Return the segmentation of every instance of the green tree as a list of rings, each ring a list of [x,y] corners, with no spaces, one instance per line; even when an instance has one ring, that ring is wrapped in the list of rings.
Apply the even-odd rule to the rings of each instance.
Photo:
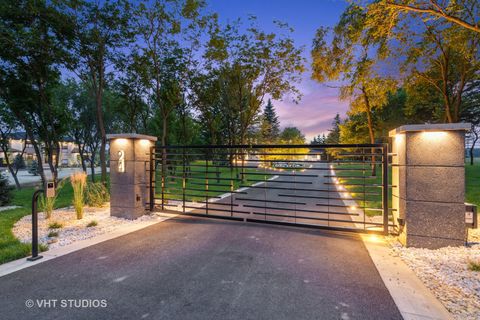
[[[303,134],[298,128],[294,127],[287,127],[282,130],[282,131],[279,136],[279,139],[282,144],[305,144],[305,137]]]
[[[118,101],[113,108],[113,112],[116,116],[118,122],[119,130],[123,132],[143,133],[147,133],[150,119],[153,115],[152,105],[148,102],[148,92],[144,77],[145,67],[140,56],[134,51],[119,62],[119,69],[123,71],[113,83],[112,93],[118,96]]]
[[[37,1],[8,1],[0,2],[0,28],[1,32],[0,61],[0,97],[24,129],[34,149],[38,162],[42,162],[42,147],[46,155],[46,159],[54,181],[57,181],[60,150],[59,143],[66,131],[66,111],[63,105],[57,103],[54,91],[60,81],[61,68],[66,66],[71,60],[70,51],[72,43],[73,35],[69,17],[65,13],[68,9],[63,2]],[[42,166],[39,165],[39,172],[43,182],[47,180]]]
[[[312,77],[319,82],[338,81],[345,83],[340,89],[340,98],[350,101],[350,114],[365,114],[367,124],[370,143],[375,143],[375,125],[373,115],[375,111],[383,107],[386,102],[389,93],[396,89],[396,81],[388,77],[380,75],[378,71],[378,64],[382,57],[381,46],[375,42],[375,39],[368,30],[365,9],[353,3],[347,7],[333,31],[333,39],[327,46],[328,28],[318,28],[313,44],[312,57]],[[375,156],[372,156],[372,175],[375,175]]]
[[[315,145],[322,144],[326,144],[327,136],[326,138],[325,134],[324,134],[319,135],[315,136],[310,143],[310,144]]]
[[[367,121],[370,144],[375,142],[374,126],[372,113],[384,105],[390,92],[396,88],[395,80],[378,75],[377,66],[380,59],[376,52],[372,36],[366,31],[366,16],[364,10],[357,5],[351,4],[343,13],[340,20],[333,30],[333,38],[329,46],[326,41],[329,30],[325,28],[319,28],[313,43],[312,58],[312,77],[319,82],[335,81],[340,80],[346,84],[340,87],[340,98],[351,100],[350,113],[365,113]]]
[[[478,19],[479,3],[475,0],[453,1],[441,3],[437,1],[388,1],[382,0],[369,3],[364,9],[366,13],[366,28],[376,43],[380,43],[382,54],[398,61],[401,66],[402,76],[406,83],[407,91],[419,99],[420,104],[433,101],[431,113],[433,117],[428,121],[455,122],[459,121],[462,110],[462,100],[469,83],[479,78],[480,64],[479,60],[480,34],[453,22],[448,16],[470,22],[473,27]],[[428,10],[430,14],[442,12],[442,19],[432,18],[426,18],[421,10]],[[438,99],[442,101],[442,107],[439,111],[436,103]],[[420,110],[424,115],[426,110]],[[413,9],[424,8],[419,11]]]
[[[248,133],[252,126],[258,122],[259,113],[264,102],[265,96],[269,95],[273,99],[281,99],[286,93],[293,93],[295,101],[301,97],[295,85],[304,69],[304,60],[301,55],[302,49],[296,47],[291,35],[292,29],[285,24],[276,21],[278,32],[268,33],[259,29],[255,18],[251,17],[250,22],[245,31],[240,31],[241,25],[240,21],[228,24],[223,28],[215,24],[210,29],[210,36],[205,57],[207,61],[206,70],[216,70],[217,79],[220,83],[219,105],[226,111],[224,115],[229,125],[231,140],[244,144]]]
[[[480,93],[478,90],[478,86],[480,83],[480,81],[475,81],[477,82],[472,83],[473,90],[469,90],[464,99],[465,107],[463,110],[461,117],[461,120],[466,122],[471,123],[471,129],[469,133],[470,140],[469,152],[470,160],[470,164],[473,165],[474,163],[474,155],[475,147],[480,137]]]
[[[447,22],[461,27],[473,32],[480,33],[480,23],[479,19],[480,13],[480,3],[476,0],[464,0],[448,1],[426,0],[381,0],[375,3],[377,10],[382,10],[382,16],[387,12],[391,19],[395,19],[400,13],[410,13],[419,16],[423,19],[434,20],[443,19]]]
[[[199,49],[199,36],[210,17],[202,14],[205,4],[203,0],[176,0],[172,1],[156,0],[151,5],[147,2],[140,4],[137,15],[136,29],[141,39],[137,46],[137,50],[141,61],[139,66],[143,66],[143,80],[147,90],[161,117],[161,143],[163,147],[167,144],[168,132],[168,120],[171,114],[180,103],[182,103],[185,90],[185,84],[188,80],[188,67],[192,67],[194,52]]]
[[[325,141],[328,144],[339,144],[340,142],[340,126],[342,123],[342,121],[339,114],[337,113],[334,118],[332,122],[332,129],[330,129]]]
[[[85,84],[70,80],[62,84],[63,88],[64,102],[66,104],[68,113],[68,136],[74,139],[76,145],[79,151],[81,165],[84,172],[87,172],[87,163],[89,164],[91,173],[90,177],[93,183],[95,180],[95,161],[101,141],[100,132],[97,125],[95,98],[91,95],[90,88]]]
[[[131,4],[125,0],[116,0],[114,1],[81,1],[76,4],[74,15],[77,40],[75,47],[75,63],[74,67],[81,80],[88,86],[95,101],[96,111],[96,120],[101,139],[100,150],[101,179],[104,184],[107,178],[106,163],[106,131],[104,97],[108,76],[108,72],[112,70],[111,66],[118,62],[123,54],[124,50],[133,39],[133,34],[131,29],[132,15]]]
[[[5,206],[10,204],[13,196],[12,192],[12,188],[9,184],[9,181],[7,177],[2,173],[0,173],[0,206]]]
[[[268,143],[273,143],[277,139],[280,132],[280,124],[273,105],[272,104],[269,98],[267,104],[265,107],[262,118],[261,128],[261,132],[262,140]]]
[[[21,151],[15,158],[12,163],[10,159],[11,153],[11,149],[10,142],[11,134],[17,131],[21,128],[18,124],[11,112],[9,108],[4,104],[0,102],[0,149],[2,150],[4,161],[10,173],[14,179],[15,183],[17,189],[21,189],[17,174],[19,169],[25,168],[25,163],[23,160],[23,156],[26,146],[25,142]]]

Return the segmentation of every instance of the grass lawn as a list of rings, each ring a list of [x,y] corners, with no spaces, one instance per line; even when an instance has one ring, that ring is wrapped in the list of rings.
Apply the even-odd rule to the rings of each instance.
[[[370,176],[370,171],[368,167],[364,173],[362,170],[356,171],[336,171],[337,176],[359,176],[359,178],[340,178],[340,183],[347,184],[346,188],[351,192],[354,198],[360,198],[357,203],[361,206],[376,208],[381,208],[381,196],[375,195],[367,195],[365,198],[366,202],[363,201],[363,196],[361,193],[365,190],[370,192],[377,189],[368,187],[364,189],[363,186],[348,186],[348,184],[363,184],[363,176]],[[466,202],[475,204],[480,208],[480,159],[476,159],[473,166],[468,163],[465,164],[466,186]],[[377,165],[376,172],[376,177],[371,179],[365,179],[366,182],[370,184],[381,184],[381,167]],[[341,168],[352,168],[363,169],[363,165],[353,165],[344,164],[336,167]],[[365,211],[368,216],[379,215],[382,213],[375,211]],[[391,181],[391,168],[389,171],[389,181]],[[355,191],[360,192],[360,193],[355,193]],[[391,196],[391,190],[390,192],[390,198]]]
[[[13,236],[12,229],[15,223],[24,216],[31,214],[31,206],[32,196],[37,187],[26,187],[19,190],[13,190],[13,200],[11,205],[21,206],[21,208],[13,209],[0,212],[0,264],[17,259],[31,255],[31,244],[26,244],[22,243]],[[73,191],[71,185],[67,179],[64,184],[63,188],[59,191],[55,207],[56,208],[66,207],[71,205],[73,196]],[[100,181],[98,177],[96,181]]]
[[[468,163],[465,164],[466,182],[466,200],[467,202],[475,204],[480,208],[480,159],[476,159],[473,166]]]
[[[376,165],[375,174],[373,177],[370,164],[349,164],[341,163],[343,164],[334,165],[334,168],[343,169],[350,169],[348,170],[336,170],[335,173],[339,179],[339,183],[345,187],[349,192],[352,198],[354,198],[360,208],[365,210],[365,214],[368,216],[378,216],[382,215],[382,187],[381,189],[383,173],[381,164]],[[389,180],[391,176],[391,170],[389,170]]]
[[[220,166],[215,167],[212,162],[208,161],[208,170],[205,161],[198,160],[191,163],[189,174],[185,182],[185,201],[206,201],[207,197],[211,198],[254,183],[258,181],[270,178],[273,175],[265,175],[261,174],[265,170],[254,168],[245,168],[242,182],[240,169]],[[169,173],[165,183],[165,198],[173,200],[183,200],[183,166],[177,166],[176,171]],[[161,174],[157,168],[156,189],[156,197],[161,198]],[[208,178],[208,192],[205,186]],[[247,162],[244,166],[253,166]],[[189,170],[185,169],[186,173]]]

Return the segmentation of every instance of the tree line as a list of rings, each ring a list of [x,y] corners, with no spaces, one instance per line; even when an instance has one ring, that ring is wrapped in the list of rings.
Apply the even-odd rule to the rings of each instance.
[[[463,121],[472,123],[471,155],[479,135],[480,113],[480,34],[479,30],[480,2],[473,0],[451,1],[421,0],[410,1],[400,0],[378,0],[374,1],[351,1],[333,28],[319,27],[312,46],[312,78],[322,83],[339,83],[340,97],[351,104],[345,120],[341,121],[338,114],[333,123],[333,128],[328,136],[315,139],[337,143],[372,143],[386,140],[390,129],[407,123],[456,122]]]
[[[96,164],[100,165],[102,183],[107,180],[106,133],[125,132],[142,133],[158,136],[161,144],[244,144],[258,136],[262,120],[262,110],[267,98],[280,99],[287,95],[297,101],[301,97],[296,85],[304,69],[302,49],[297,46],[291,36],[293,29],[285,23],[275,21],[276,31],[268,33],[259,28],[255,17],[223,24],[218,23],[218,14],[209,11],[204,0],[105,1],[63,0],[58,1],[36,0],[5,0],[0,3],[0,114],[2,132],[24,130],[39,160],[44,152],[51,177],[57,182],[60,153],[60,142],[68,136],[77,144],[83,169],[93,171]],[[38,169],[43,182],[47,175],[41,164]]]

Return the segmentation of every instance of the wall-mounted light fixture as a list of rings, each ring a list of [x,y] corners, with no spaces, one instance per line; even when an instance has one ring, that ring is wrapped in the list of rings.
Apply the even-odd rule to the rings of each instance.
[[[123,138],[117,138],[119,139],[115,139],[115,142],[118,144],[124,146],[122,145],[126,145],[128,140]]]
[[[420,133],[424,139],[427,139],[432,141],[436,141],[442,139],[447,136],[448,133],[445,131],[424,131]]]

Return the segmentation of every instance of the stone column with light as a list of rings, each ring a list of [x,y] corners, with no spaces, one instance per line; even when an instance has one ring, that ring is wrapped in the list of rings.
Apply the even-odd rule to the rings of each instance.
[[[470,128],[470,124],[461,123],[446,124],[405,125],[391,131],[389,135],[393,138],[392,159],[392,198],[393,214],[395,222],[399,227],[400,234],[399,239],[405,245],[411,247],[434,248],[465,245],[465,171],[464,167],[465,155],[465,134]]]
[[[113,216],[130,219],[135,219],[145,214],[150,198],[148,187],[149,183],[150,153],[151,148],[157,139],[156,137],[138,134],[112,134],[107,136],[110,142],[110,191],[111,195],[110,204],[111,216]]]

